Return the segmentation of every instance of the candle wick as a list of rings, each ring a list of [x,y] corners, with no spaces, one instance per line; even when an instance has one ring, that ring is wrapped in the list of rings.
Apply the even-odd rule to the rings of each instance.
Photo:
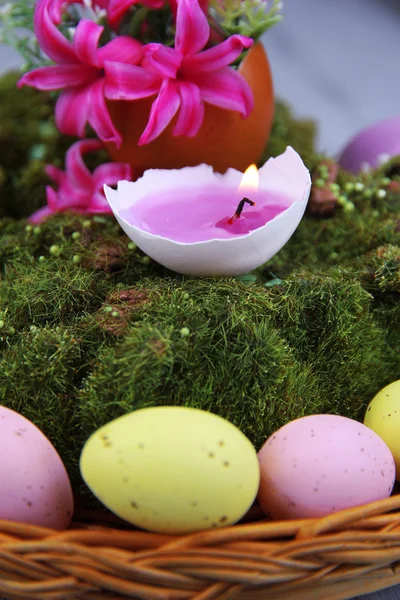
[[[252,206],[255,206],[255,202],[245,197],[239,203],[235,213],[234,214],[228,221],[229,224],[232,224],[236,219],[240,218],[242,212],[244,207],[245,203],[247,203]]]

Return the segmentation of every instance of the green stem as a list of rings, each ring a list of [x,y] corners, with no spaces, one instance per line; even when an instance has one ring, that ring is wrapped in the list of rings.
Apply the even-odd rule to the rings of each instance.
[[[140,31],[142,25],[146,19],[149,13],[149,8],[144,6],[135,11],[135,12],[130,23],[129,28],[129,33],[132,37],[136,39],[139,37]]]

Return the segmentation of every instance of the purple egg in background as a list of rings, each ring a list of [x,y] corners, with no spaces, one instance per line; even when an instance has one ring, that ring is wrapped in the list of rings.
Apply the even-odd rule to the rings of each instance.
[[[346,170],[355,173],[372,168],[376,168],[391,158],[400,154],[400,114],[398,116],[376,123],[366,128],[356,135],[347,145],[342,152],[338,161],[340,166]]]

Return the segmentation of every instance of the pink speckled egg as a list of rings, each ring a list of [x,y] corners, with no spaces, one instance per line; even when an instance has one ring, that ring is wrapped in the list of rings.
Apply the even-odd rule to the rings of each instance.
[[[382,499],[390,496],[395,480],[395,466],[394,459],[387,445],[375,432],[358,422],[344,417],[333,415],[314,415],[298,419],[287,424],[269,438],[259,452],[261,478],[258,500],[263,510],[273,518],[278,519],[314,518],[324,516],[340,510]]]
[[[73,510],[73,496],[68,476],[60,457],[51,443],[39,429],[23,416],[7,408],[0,406],[0,455],[2,459],[0,463],[0,519],[21,522],[60,530],[66,528],[71,521]]]

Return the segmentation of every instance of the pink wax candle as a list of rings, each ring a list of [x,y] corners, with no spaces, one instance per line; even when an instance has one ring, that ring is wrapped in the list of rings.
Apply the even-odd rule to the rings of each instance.
[[[244,198],[243,191],[232,189],[218,189],[208,186],[194,192],[192,188],[183,188],[178,191],[168,191],[158,194],[156,198],[142,197],[133,206],[121,211],[121,217],[142,230],[150,232],[160,236],[180,242],[189,243],[217,239],[228,239],[240,235],[244,235],[264,225],[278,214],[287,208],[287,202],[285,198],[276,194],[255,191],[251,193],[251,201],[256,203],[254,207],[246,203],[238,217],[233,218],[240,202]]]
[[[311,187],[310,175],[301,158],[292,148],[288,147],[283,154],[266,162],[258,171],[256,165],[251,165],[244,174],[231,168],[224,174],[215,173],[209,165],[202,164],[177,170],[148,170],[136,182],[120,181],[116,191],[105,185],[106,197],[117,220],[130,239],[146,254],[169,269],[185,275],[201,277],[235,276],[247,273],[263,264],[276,254],[291,237],[304,214]]]

